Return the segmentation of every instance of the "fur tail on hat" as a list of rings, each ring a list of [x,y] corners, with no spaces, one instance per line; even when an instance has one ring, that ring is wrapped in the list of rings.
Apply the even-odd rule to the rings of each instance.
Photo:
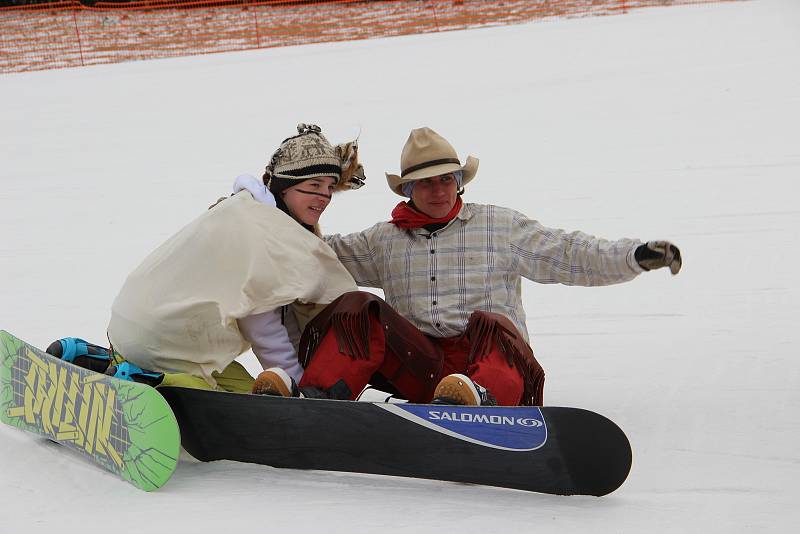
[[[334,190],[339,191],[350,189],[357,189],[363,185],[366,179],[363,167],[358,160],[358,140],[353,141],[336,145],[335,149],[341,161],[341,179]]]

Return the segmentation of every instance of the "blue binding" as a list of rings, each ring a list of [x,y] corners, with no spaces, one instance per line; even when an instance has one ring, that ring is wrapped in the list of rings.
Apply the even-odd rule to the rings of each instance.
[[[116,370],[113,376],[119,379],[129,381],[134,381],[133,376],[139,375],[158,379],[163,373],[154,373],[145,371],[136,365],[129,362],[123,362],[116,366]]]
[[[81,356],[87,356],[94,359],[106,361],[110,361],[110,356],[99,354],[89,354],[89,347],[90,343],[82,339],[73,337],[59,339],[59,342],[62,347],[62,355],[61,359],[70,363],[74,363],[75,358]]]

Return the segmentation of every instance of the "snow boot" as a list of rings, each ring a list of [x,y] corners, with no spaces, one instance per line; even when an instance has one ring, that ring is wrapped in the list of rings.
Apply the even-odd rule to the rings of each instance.
[[[474,382],[469,378],[462,374],[450,374],[442,379],[437,386],[434,392],[433,404],[463,405],[472,406],[494,406],[498,403],[492,394],[485,388]]]
[[[300,393],[297,385],[294,379],[288,375],[285,370],[279,367],[272,367],[260,373],[253,384],[252,393],[256,394],[289,397],[299,397]]]
[[[347,400],[351,398],[351,391],[344,381],[340,380],[330,388],[324,389],[313,386],[298,387],[296,381],[281,368],[277,367],[272,367],[260,373],[256,379],[252,389],[252,394],[256,394],[291,397]]]

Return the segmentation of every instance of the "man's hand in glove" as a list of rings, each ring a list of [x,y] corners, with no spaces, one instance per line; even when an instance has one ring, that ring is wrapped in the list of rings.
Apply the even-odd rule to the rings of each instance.
[[[677,246],[667,241],[650,241],[645,244],[639,246],[635,251],[635,259],[642,268],[647,271],[664,267],[669,267],[672,274],[674,275],[678,273],[682,266],[682,260],[680,251]]]

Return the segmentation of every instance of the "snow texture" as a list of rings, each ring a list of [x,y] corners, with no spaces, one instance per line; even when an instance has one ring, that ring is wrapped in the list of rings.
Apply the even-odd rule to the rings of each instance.
[[[681,246],[686,264],[678,277],[660,269],[619,287],[587,288],[525,284],[523,289],[533,347],[548,376],[546,403],[590,408],[615,420],[629,435],[635,454],[629,481],[607,498],[561,497],[442,482],[337,473],[293,471],[239,463],[182,461],[170,483],[147,495],[46,440],[0,426],[0,533],[107,532],[121,533],[190,531],[397,532],[786,532],[799,523],[800,369],[797,358],[798,261],[800,131],[800,4],[794,0],[761,0],[710,5],[648,9],[624,15],[425,35],[0,76],[0,327],[41,347],[61,336],[76,335],[102,343],[111,303],[125,277],[146,254],[226,192],[239,173],[259,174],[275,146],[301,122],[318,122],[335,142],[359,134],[368,186],[338,196],[321,220],[326,232],[353,232],[385,219],[398,199],[386,188],[383,171],[398,171],[400,150],[411,128],[427,124],[446,136],[460,152],[481,158],[479,175],[467,189],[466,200],[511,206],[550,226],[579,229],[610,238],[672,239]],[[254,372],[258,365],[250,355],[242,361]]]

